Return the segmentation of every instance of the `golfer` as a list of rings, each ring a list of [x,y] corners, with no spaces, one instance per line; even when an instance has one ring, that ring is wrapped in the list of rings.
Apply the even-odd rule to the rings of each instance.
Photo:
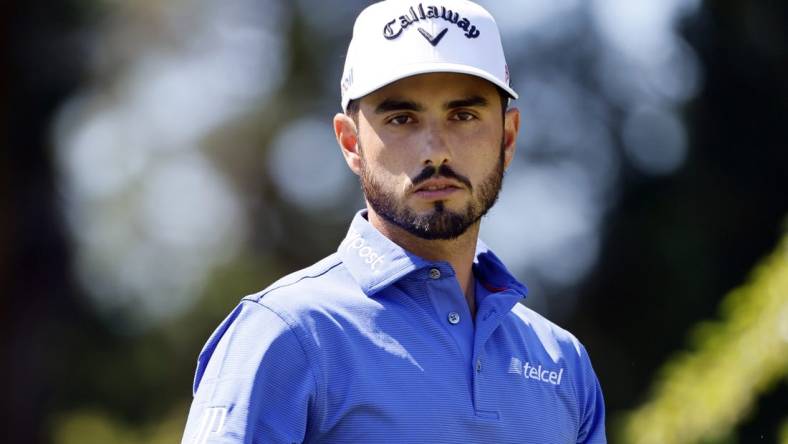
[[[526,289],[478,237],[481,219],[497,200],[505,172],[514,157],[520,121],[519,111],[507,105],[518,95],[512,88],[496,22],[481,6],[465,0],[388,0],[368,6],[356,19],[340,86],[342,112],[333,117],[333,127],[342,156],[361,184],[367,207],[355,214],[337,251],[315,264],[283,278],[256,294],[244,298],[212,335],[200,354],[194,382],[194,396],[183,443],[605,443],[604,399],[585,347],[571,334],[518,302],[526,296]]]

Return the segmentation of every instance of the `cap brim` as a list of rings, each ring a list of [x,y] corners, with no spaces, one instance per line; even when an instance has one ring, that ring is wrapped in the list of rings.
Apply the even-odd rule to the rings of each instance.
[[[396,68],[388,72],[386,76],[377,82],[366,85],[355,84],[352,92],[350,92],[343,98],[342,108],[346,111],[348,103],[352,100],[359,99],[385,86],[405,78],[417,75],[431,73],[453,73],[466,74],[478,77],[488,81],[505,91],[511,98],[516,99],[520,96],[507,84],[488,72],[468,65],[436,62],[423,63],[397,66]],[[374,78],[378,76],[369,76],[369,78]]]

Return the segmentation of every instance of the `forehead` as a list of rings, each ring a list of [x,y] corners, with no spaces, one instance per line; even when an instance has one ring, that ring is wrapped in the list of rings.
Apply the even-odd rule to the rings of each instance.
[[[405,100],[428,105],[432,103],[442,103],[472,96],[487,98],[489,103],[497,103],[492,99],[498,96],[497,88],[490,82],[479,77],[465,74],[453,73],[427,73],[404,78],[383,87],[363,97],[360,103],[374,106],[385,100]]]

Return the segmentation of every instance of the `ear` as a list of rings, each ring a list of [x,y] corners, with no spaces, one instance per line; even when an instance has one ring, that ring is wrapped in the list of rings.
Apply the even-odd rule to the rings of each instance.
[[[351,117],[343,113],[339,113],[334,116],[333,123],[334,130],[337,141],[347,165],[355,174],[360,175],[361,171],[361,157],[358,147],[358,131],[355,123]]]
[[[504,131],[503,138],[504,160],[504,168],[508,168],[509,165],[514,156],[517,137],[519,133],[520,123],[520,111],[516,108],[511,108],[506,111],[504,118]]]

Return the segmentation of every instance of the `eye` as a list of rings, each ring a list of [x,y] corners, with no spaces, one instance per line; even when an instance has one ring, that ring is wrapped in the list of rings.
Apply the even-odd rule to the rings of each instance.
[[[398,126],[407,124],[412,123],[415,121],[412,116],[405,114],[400,115],[396,115],[387,119],[387,123]]]
[[[459,111],[453,115],[453,119],[455,120],[462,121],[469,121],[477,119],[477,118],[473,113],[465,111]]]

